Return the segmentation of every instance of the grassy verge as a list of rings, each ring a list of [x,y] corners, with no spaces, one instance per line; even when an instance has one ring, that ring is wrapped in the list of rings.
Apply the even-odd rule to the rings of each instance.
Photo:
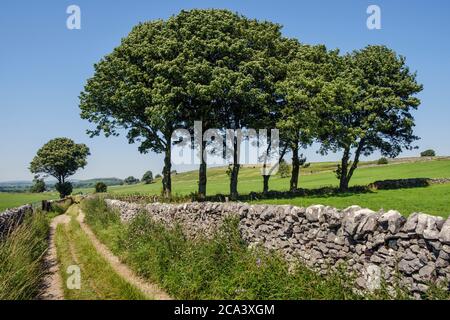
[[[104,258],[99,255],[87,236],[82,230],[79,224],[74,218],[77,212],[76,206],[72,206],[68,213],[72,216],[71,222],[66,225],[59,225],[56,234],[56,244],[58,257],[63,283],[66,283],[70,275],[65,272],[70,266],[75,265],[79,267],[81,272],[81,289],[69,289],[64,285],[64,293],[66,299],[75,300],[142,300],[147,298],[140,291],[116,274],[112,268]]]
[[[42,277],[45,272],[42,266],[42,259],[47,247],[47,237],[49,229],[49,218],[43,213],[38,212],[27,217],[23,223],[18,227],[5,239],[0,241],[0,300],[27,300],[34,299],[38,293]]]
[[[287,263],[275,253],[269,253],[261,249],[249,250],[240,237],[236,221],[228,221],[212,240],[191,241],[186,239],[178,228],[170,230],[159,224],[155,223],[145,214],[139,214],[129,225],[122,225],[117,212],[108,211],[102,199],[91,199],[82,203],[86,216],[86,220],[98,237],[138,273],[149,280],[157,283],[175,298],[182,299],[354,299],[392,299],[386,289],[369,296],[362,296],[355,293],[353,279],[342,272],[334,272],[327,276],[322,276],[300,264],[291,270]],[[398,291],[398,298],[405,298],[404,292]]]

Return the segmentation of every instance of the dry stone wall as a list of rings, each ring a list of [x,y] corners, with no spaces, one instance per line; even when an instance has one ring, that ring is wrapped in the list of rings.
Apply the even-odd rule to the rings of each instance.
[[[106,200],[108,207],[119,210],[123,222],[129,221],[143,210],[155,219],[170,227],[178,223],[188,237],[194,238],[198,235],[211,236],[227,216],[238,217],[240,233],[250,247],[259,246],[282,253],[290,261],[301,261],[322,274],[342,263],[357,276],[356,284],[363,289],[373,290],[380,287],[384,282],[391,285],[398,282],[418,297],[427,290],[431,282],[447,285],[450,280],[450,220],[421,213],[412,214],[407,220],[398,211],[376,212],[356,206],[341,210],[320,205],[303,208],[286,205],[251,205],[243,203],[218,203],[154,204],[142,205],[114,200]]]
[[[30,205],[27,205],[16,208],[7,210],[0,214],[0,238],[4,237],[7,234],[14,228],[20,224],[27,213],[32,212],[32,208]]]

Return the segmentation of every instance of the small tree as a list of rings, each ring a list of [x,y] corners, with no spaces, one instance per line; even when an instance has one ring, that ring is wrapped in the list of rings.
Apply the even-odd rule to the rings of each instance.
[[[153,175],[152,171],[147,171],[143,176],[141,180],[146,184],[150,184],[153,183]]]
[[[33,180],[34,184],[30,189],[30,192],[33,193],[42,193],[46,191],[46,185],[43,178],[40,178],[39,175],[36,175]]]
[[[290,175],[290,167],[286,162],[284,159],[282,159],[279,164],[279,168],[278,173],[279,174],[281,178],[288,178]]]
[[[98,193],[106,193],[107,191],[107,185],[103,182],[97,182],[95,186],[95,192]]]
[[[155,177],[155,179],[159,179],[162,178],[161,174],[157,174]]]
[[[77,144],[69,138],[57,138],[50,141],[38,150],[37,154],[31,163],[29,168],[32,173],[39,174],[43,173],[55,177],[59,182],[54,186],[59,193],[61,198],[63,198],[71,194],[73,188],[70,182],[66,181],[66,179],[76,173],[77,170],[84,168],[87,164],[87,157],[90,153],[89,148],[84,144]]]
[[[436,152],[434,150],[430,149],[428,150],[426,150],[421,153],[421,157],[434,157],[436,156]]]
[[[137,184],[139,181],[140,180],[132,176],[127,177],[124,181],[124,183],[128,185]]]
[[[381,158],[377,161],[378,166],[379,165],[387,165],[389,162],[387,158],[385,157],[383,157]]]

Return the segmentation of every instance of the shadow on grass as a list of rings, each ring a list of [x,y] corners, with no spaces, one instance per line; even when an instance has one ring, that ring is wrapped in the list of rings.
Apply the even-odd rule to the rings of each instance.
[[[239,195],[236,201],[248,202],[262,200],[291,199],[301,197],[318,197],[322,198],[337,197],[345,198],[361,194],[365,194],[376,193],[377,190],[389,190],[411,188],[420,188],[427,187],[434,184],[449,183],[450,179],[412,178],[414,179],[401,179],[377,181],[365,186],[352,186],[346,191],[341,191],[338,187],[328,186],[312,189],[304,189],[302,188],[291,191],[283,191],[253,192]],[[197,192],[186,195],[174,195],[170,198],[165,198],[159,195],[131,194],[122,195],[112,194],[107,196],[111,198],[131,202],[152,203],[157,202],[166,203],[201,202],[226,202],[232,199],[226,194],[219,194],[213,195],[200,199]]]

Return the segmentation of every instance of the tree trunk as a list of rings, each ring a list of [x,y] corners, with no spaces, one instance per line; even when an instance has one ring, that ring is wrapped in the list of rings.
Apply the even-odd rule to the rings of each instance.
[[[63,192],[65,181],[65,180],[64,176],[59,176],[57,180],[58,180],[59,188],[56,188],[59,194],[60,199],[63,199],[65,197]]]
[[[269,183],[270,175],[264,175],[263,178],[263,193],[268,193],[269,191]]]
[[[171,157],[170,144],[168,148],[166,148],[164,161],[163,176],[163,181],[162,179],[163,187],[163,195],[166,199],[171,197],[172,186],[171,181]]]
[[[238,199],[238,178],[240,167],[240,165],[236,163],[234,163],[232,169],[230,179],[230,194],[231,200],[235,201],[236,200]]]
[[[349,183],[347,173],[348,175],[348,165],[350,154],[350,149],[348,148],[346,149],[345,149],[343,157],[341,161],[340,183],[340,187],[339,187],[341,192],[344,192],[348,190],[348,185]]]
[[[350,169],[347,175],[347,187],[348,189],[348,185],[354,173],[358,166],[361,153],[364,147],[365,141],[366,140],[362,139],[359,144],[357,150],[356,149],[354,160]]]
[[[204,201],[206,198],[207,175],[207,165],[203,158],[202,159],[202,163],[200,164],[199,171],[199,176],[198,195],[198,201]]]
[[[292,159],[292,171],[290,183],[290,191],[294,191],[298,189],[298,182],[300,167],[299,150],[298,143],[295,143],[292,149],[292,154],[293,152]]]
[[[238,199],[238,178],[240,167],[239,160],[239,156],[240,142],[237,136],[235,136],[233,142],[234,147],[233,154],[233,164],[231,173],[230,178],[230,198],[234,201]]]

